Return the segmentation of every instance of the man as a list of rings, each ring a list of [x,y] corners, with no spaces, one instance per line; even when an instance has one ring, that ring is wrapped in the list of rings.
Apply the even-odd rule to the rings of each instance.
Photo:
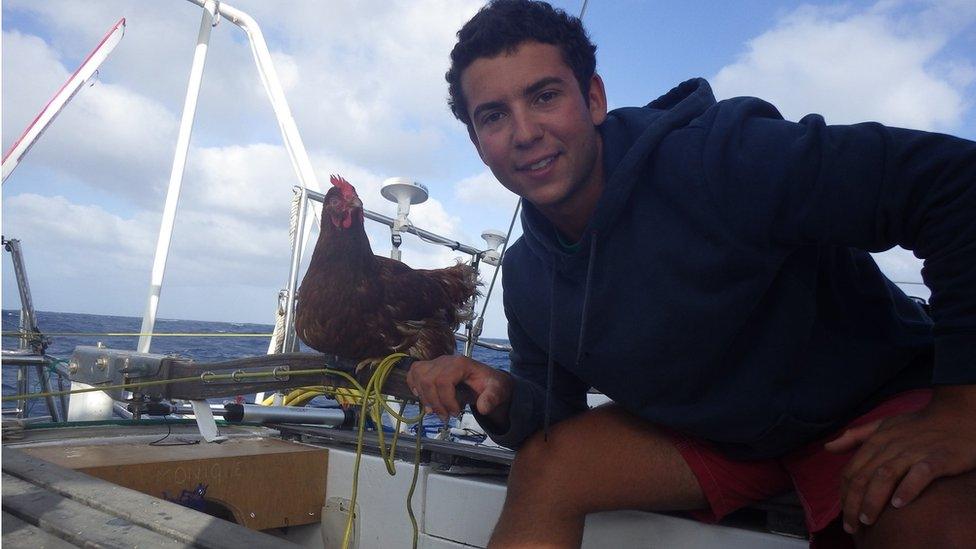
[[[586,513],[615,509],[686,510],[707,521],[790,489],[798,490],[814,541],[839,540],[872,547],[959,546],[976,543],[976,289],[976,144],[947,136],[868,124],[828,127],[818,115],[787,123],[770,104],[751,97],[716,102],[704,79],[686,81],[645,107],[608,111],[604,84],[595,70],[595,50],[578,20],[539,2],[502,0],[487,5],[459,31],[448,77],[453,112],[467,127],[474,146],[499,181],[524,199],[523,238],[510,248],[504,262],[505,307],[512,347],[512,376],[460,356],[414,363],[407,381],[426,407],[443,416],[460,412],[454,387],[466,383],[477,395],[476,416],[495,441],[517,449],[504,510],[492,538],[492,546],[578,546]],[[901,245],[925,259],[934,320],[883,276],[867,253]],[[585,394],[590,385],[610,396],[616,404],[587,411]]]

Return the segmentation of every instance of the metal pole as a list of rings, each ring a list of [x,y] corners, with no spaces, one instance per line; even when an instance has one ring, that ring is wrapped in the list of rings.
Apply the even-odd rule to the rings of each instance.
[[[21,335],[19,347],[23,350],[29,350],[43,358],[45,343],[40,334],[38,327],[21,246],[18,239],[3,239],[3,245],[10,252],[21,302],[20,323]],[[36,364],[36,370],[43,393],[51,393],[50,379],[44,364]],[[22,394],[26,394],[29,389],[29,370],[25,365],[19,369],[18,378],[18,384]],[[61,421],[54,398],[48,395],[45,399],[50,414],[56,422]],[[26,398],[20,408],[26,412]]]
[[[52,392],[49,375],[45,365],[39,364],[35,366],[40,383],[42,392],[46,393],[45,399],[50,415],[55,423],[62,421],[61,417],[58,411],[54,398],[50,393]]]
[[[464,356],[471,357],[473,352],[474,343],[480,335],[480,328],[475,329],[475,322],[477,318],[475,314],[477,299],[477,294],[472,297],[468,306],[470,310],[470,314],[465,323],[465,327],[464,348],[463,352]],[[478,256],[473,256],[471,266],[477,274],[479,271],[480,255]]]
[[[20,365],[18,368],[18,376],[17,380],[18,390],[18,394],[22,395],[26,395],[29,389],[29,371],[26,365]],[[25,417],[27,400],[26,397],[17,400],[18,412],[18,417],[22,419]]]
[[[31,336],[37,333],[37,326],[27,274],[19,239],[3,239],[2,243],[6,250],[10,252],[21,303],[20,322],[21,335],[19,349],[31,349],[30,340]]]
[[[295,302],[298,284],[298,276],[304,243],[306,230],[309,191],[302,186],[298,190],[300,197],[297,224],[292,244],[292,253],[289,272],[285,318],[285,332],[283,352],[297,351],[296,331],[294,325],[294,318]]]
[[[315,191],[322,191],[307,153],[274,66],[271,56],[259,25],[250,15],[222,1],[218,6],[220,15],[242,29],[247,35],[258,72],[276,116],[286,150],[302,186]],[[303,242],[308,242],[311,229],[311,224],[304,229]],[[201,6],[205,0],[188,0]],[[299,262],[304,251],[299,250]]]
[[[484,250],[479,249],[416,227],[412,225],[406,225],[401,228],[401,232],[405,232],[413,234],[428,242],[442,245],[459,252],[474,256],[480,255]],[[367,209],[363,209],[364,218],[392,227],[396,223],[394,219]],[[322,203],[326,195],[311,190],[307,190],[308,199]]]
[[[207,54],[210,35],[218,4],[213,0],[206,0],[203,5],[203,13],[191,69],[166,200],[156,247],[148,297],[140,332],[145,335],[140,336],[137,348],[137,352],[149,352],[165,269],[186,162],[193,122]]]

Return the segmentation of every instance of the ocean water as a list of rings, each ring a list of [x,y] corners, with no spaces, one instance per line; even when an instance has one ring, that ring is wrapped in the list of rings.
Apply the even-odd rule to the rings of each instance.
[[[135,350],[138,340],[138,336],[110,336],[97,334],[118,333],[139,333],[141,318],[132,317],[37,311],[37,324],[42,333],[48,334],[51,341],[46,354],[65,360],[69,359],[75,347],[81,345],[95,345],[100,341],[110,348]],[[200,363],[215,362],[266,354],[271,337],[211,337],[190,335],[177,337],[155,336],[152,341],[151,353],[172,354],[193,359]],[[270,324],[212,322],[185,320],[157,319],[154,333],[204,334],[223,333],[252,334],[270,334],[274,327]],[[20,339],[5,334],[17,331],[19,323],[19,310],[2,310],[2,348],[17,349]],[[508,369],[508,353],[476,347],[474,354],[475,359],[497,368]],[[3,366],[2,371],[2,396],[17,394],[17,367]],[[28,406],[30,416],[48,415],[42,399],[34,399]],[[30,383],[36,393],[40,384],[34,369],[30,368]],[[15,408],[15,402],[3,402],[3,408]],[[57,389],[56,376],[51,375],[51,387]],[[311,350],[302,346],[304,351]],[[497,342],[502,340],[487,340]]]

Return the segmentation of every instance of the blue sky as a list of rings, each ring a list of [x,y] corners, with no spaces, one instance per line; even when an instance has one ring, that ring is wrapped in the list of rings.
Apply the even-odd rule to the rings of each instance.
[[[152,255],[201,11],[189,2],[124,0],[3,1],[3,146],[5,150],[116,19],[127,16],[127,33],[99,73],[98,82],[79,93],[3,186],[3,234],[23,241],[36,307],[45,310],[140,315],[145,305]],[[645,104],[689,76],[708,77],[719,98],[750,94],[772,101],[790,120],[818,111],[832,124],[871,120],[976,138],[976,4],[970,0],[815,2],[745,0],[660,2],[590,0],[584,21],[598,47],[598,69],[606,81],[611,107]],[[495,183],[446,107],[443,77],[455,30],[481,5],[476,1],[269,2],[242,0],[230,3],[254,16],[262,27],[320,183],[338,171],[355,184],[368,207],[392,216],[396,207],[379,197],[379,184],[387,177],[408,176],[430,187],[432,199],[412,211],[414,224],[477,246],[483,229],[507,227],[515,197]],[[214,30],[159,313],[160,317],[269,323],[288,268],[288,211],[294,176],[243,34],[225,20]],[[404,261],[422,267],[450,265],[455,254],[405,238]],[[919,262],[906,251],[893,251],[878,257],[883,268],[896,280],[919,281]],[[19,306],[9,260],[3,262],[3,307]],[[505,336],[499,299],[490,310],[485,335]],[[369,232],[376,253],[388,252],[388,234],[376,227]],[[581,3],[559,1],[556,5],[576,14]],[[905,286],[926,296],[924,288]]]

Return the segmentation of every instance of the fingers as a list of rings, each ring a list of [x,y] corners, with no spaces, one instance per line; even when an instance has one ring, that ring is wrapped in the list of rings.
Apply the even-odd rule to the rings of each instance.
[[[440,406],[435,412],[438,415],[445,421],[451,416],[456,416],[460,414],[461,410],[456,398],[455,382],[449,379],[439,378],[434,384]]]
[[[854,524],[870,525],[874,523],[889,502],[895,487],[912,465],[913,458],[906,456],[899,457],[877,466],[871,474],[864,491],[863,498],[860,503],[860,510],[856,509],[850,513],[845,515],[845,521]],[[852,515],[856,514],[856,520]],[[873,468],[867,467],[868,471]]]
[[[427,409],[444,419],[460,414],[461,406],[457,399],[457,386],[469,376],[476,363],[463,357],[446,356],[430,361],[417,361],[412,364],[407,376],[407,384],[418,399]]]
[[[476,404],[477,412],[483,415],[489,415],[499,404],[501,397],[498,390],[490,390],[490,389],[482,392],[478,398]]]
[[[863,526],[874,524],[882,513],[887,505],[900,509],[915,499],[931,482],[945,474],[941,467],[934,465],[932,459],[913,451],[909,451],[885,462],[881,458],[867,464],[852,477],[844,497],[843,512],[844,529],[852,534]]]
[[[825,444],[825,449],[834,453],[843,453],[851,450],[862,444],[866,440],[877,431],[883,421],[879,420],[846,430],[841,436]]]
[[[862,444],[842,474],[842,514],[845,532],[854,533],[864,526],[874,524],[888,505],[898,508],[906,505],[916,498],[936,479],[972,469],[976,462],[971,439],[946,427],[959,424],[956,419],[918,414],[902,414],[882,422]],[[850,435],[846,434],[830,444],[838,446]]]
[[[891,503],[895,508],[900,508],[906,505],[915,499],[933,480],[939,476],[938,468],[932,465],[931,461],[919,461],[911,466],[908,472],[902,480],[892,498]]]
[[[892,458],[886,456],[885,452],[888,440],[885,435],[876,433],[883,423],[879,421],[853,428],[824,448],[830,451],[841,452],[835,448],[845,447],[849,450],[859,444],[860,447],[842,472],[841,479],[841,490],[843,526],[846,532],[855,533],[862,524],[871,524],[894,489],[894,484],[899,480],[909,465],[904,465],[898,471],[899,464],[887,462]],[[868,505],[874,514],[866,517],[863,507],[870,490],[872,490]]]
[[[857,532],[859,523],[858,515],[860,514],[861,505],[867,484],[869,483],[869,477],[859,470],[849,473],[845,469],[845,473],[842,477],[842,509],[843,529],[850,534]]]
[[[454,356],[445,356],[429,361],[418,361],[413,363],[407,375],[407,383],[418,399],[426,408],[445,419],[460,414],[462,407],[459,397],[469,403],[496,425],[503,426],[508,425],[508,409],[514,386],[514,381],[510,375],[485,365],[466,357]]]

